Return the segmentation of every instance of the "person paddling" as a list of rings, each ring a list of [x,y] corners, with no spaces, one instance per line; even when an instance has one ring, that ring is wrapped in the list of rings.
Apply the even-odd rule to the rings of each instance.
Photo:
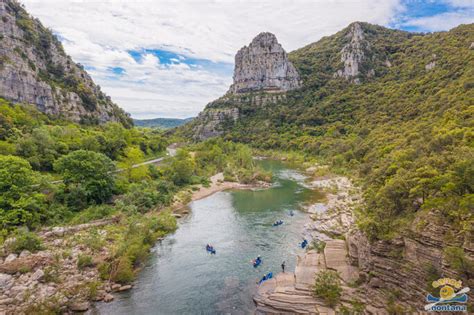
[[[281,263],[282,272],[285,273],[285,261],[283,261],[282,265]]]
[[[253,261],[253,266],[255,267],[259,266],[262,261],[260,255]]]

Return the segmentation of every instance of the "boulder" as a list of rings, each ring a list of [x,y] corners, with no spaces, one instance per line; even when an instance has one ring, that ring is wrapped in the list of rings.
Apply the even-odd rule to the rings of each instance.
[[[12,253],[8,255],[4,262],[5,264],[8,263],[12,262],[18,258],[18,256],[16,254]]]
[[[383,281],[382,281],[378,278],[375,277],[371,279],[369,283],[369,286],[373,288],[379,288],[383,287]]]
[[[106,294],[103,299],[104,302],[108,302],[107,303],[112,301],[113,299],[114,301],[114,296],[111,294]]]
[[[43,279],[44,275],[44,271],[42,269],[38,269],[31,277],[32,280],[35,281],[39,281]]]
[[[0,289],[3,290],[7,289],[12,283],[13,281],[13,276],[12,276],[8,274],[0,273]]]
[[[116,291],[120,289],[122,287],[120,286],[122,285],[118,284],[115,283],[111,285],[111,289],[112,291]]]
[[[118,290],[119,291],[126,291],[131,289],[132,287],[132,285],[123,285],[125,286],[121,286]]]
[[[74,302],[69,305],[69,309],[72,311],[79,312],[83,312],[87,311],[90,307],[90,306],[89,302]]]
[[[23,258],[27,257],[31,255],[31,251],[30,253],[28,250],[24,250],[20,253],[19,258]]]
[[[14,299],[12,298],[3,298],[5,299],[0,299],[0,305],[10,305],[14,303]]]

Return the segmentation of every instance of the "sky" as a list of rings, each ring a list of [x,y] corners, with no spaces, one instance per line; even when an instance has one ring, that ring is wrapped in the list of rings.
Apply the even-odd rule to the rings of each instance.
[[[291,51],[333,34],[355,21],[362,21],[414,32],[431,32],[448,30],[460,24],[474,22],[474,0],[231,0],[153,0],[108,0],[21,0],[28,11],[56,34],[73,60],[82,64],[92,77],[113,100],[135,118],[143,119],[159,117],[183,118],[196,116],[209,102],[223,95],[232,83],[234,55],[240,48],[249,43],[259,32],[268,31],[274,33],[287,52]]]

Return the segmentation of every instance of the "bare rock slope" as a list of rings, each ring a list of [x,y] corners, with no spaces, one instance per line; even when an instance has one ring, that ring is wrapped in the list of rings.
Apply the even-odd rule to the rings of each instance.
[[[224,129],[237,122],[240,116],[239,106],[248,106],[257,107],[270,104],[275,104],[285,100],[286,92],[300,88],[302,84],[299,74],[293,64],[288,60],[288,56],[273,34],[264,32],[256,36],[249,45],[242,48],[238,51],[235,57],[234,81],[226,95],[208,104],[203,112],[193,121],[191,130],[195,139],[202,140],[212,137],[222,135]]]
[[[234,93],[241,93],[266,90],[282,92],[299,88],[301,84],[299,75],[292,63],[288,59],[286,52],[278,42],[274,34],[266,32],[262,32],[253,39],[249,46],[245,46],[238,51],[235,57],[234,82],[231,86],[229,92]]]
[[[118,121],[127,125],[131,124],[131,120],[126,113],[110,100],[93,81],[80,64],[76,64],[65,52],[61,44],[54,35],[37,20],[30,16],[18,2],[13,0],[0,0],[0,96],[15,103],[26,103],[35,105],[39,110],[49,115],[58,116],[77,122],[88,122],[99,123],[109,121]]]

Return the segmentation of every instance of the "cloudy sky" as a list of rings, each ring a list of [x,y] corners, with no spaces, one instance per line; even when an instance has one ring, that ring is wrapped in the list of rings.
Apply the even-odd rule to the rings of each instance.
[[[239,48],[249,43],[258,32],[267,31],[274,33],[287,51],[296,49],[338,31],[354,21],[363,21],[406,30],[427,32],[447,30],[462,23],[474,23],[474,0],[211,0],[143,1],[123,0],[93,0],[22,0],[27,10],[55,32],[62,42],[66,51],[77,62],[82,63],[94,79],[111,98],[135,118],[176,117],[182,118],[194,116],[209,102],[225,93],[232,81],[234,55]]]

